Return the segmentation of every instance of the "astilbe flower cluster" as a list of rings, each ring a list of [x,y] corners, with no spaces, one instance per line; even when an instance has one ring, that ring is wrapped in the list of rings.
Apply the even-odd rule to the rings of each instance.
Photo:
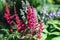
[[[43,24],[41,19],[40,21],[40,25],[39,26],[37,38],[41,38],[42,37],[41,34],[44,28],[43,29]]]
[[[20,19],[19,18],[18,14],[16,12],[16,7],[14,5],[14,15],[11,16],[11,15],[8,8],[8,4],[6,3],[5,11],[4,16],[4,17],[7,22],[7,23],[11,25],[12,23],[16,25],[17,27],[18,32],[20,32],[21,29],[24,30],[24,27],[23,27],[24,25]],[[11,32],[13,30],[11,29],[8,31]],[[15,16],[15,21],[13,21],[13,20]],[[21,28],[22,26],[23,28]]]
[[[12,24],[12,20],[13,16],[11,16],[9,11],[7,3],[6,4],[5,10],[4,17],[8,24]]]
[[[24,28],[24,26],[23,22],[19,19],[18,14],[15,14],[15,18],[16,17],[15,19],[17,28],[18,33],[19,32],[22,30],[26,30]]]
[[[28,24],[27,24],[29,29],[33,32],[37,30],[35,29],[38,28],[38,31],[37,38],[41,38],[41,32],[42,32],[44,28],[43,27],[42,21],[40,21],[40,25],[38,26],[37,22],[37,18],[33,7],[32,8],[29,6],[28,5],[27,14],[27,18]]]
[[[11,16],[8,8],[8,4],[6,2],[5,5],[6,6],[5,9],[4,17],[8,24],[12,24],[13,23],[12,18],[13,20],[14,16],[15,15]],[[9,32],[12,33],[13,33],[13,31],[10,27]]]
[[[6,11],[4,15],[5,20],[6,18],[7,23],[12,24],[12,22],[15,26],[16,24],[17,31],[20,32],[22,30],[26,31],[24,30],[26,29],[25,26],[29,27],[27,28],[30,29],[31,33],[32,33],[36,32],[36,28],[38,28],[38,31],[37,38],[41,38],[41,33],[43,29],[42,21],[40,21],[40,25],[38,26],[37,22],[38,22],[37,18],[36,14],[37,16],[37,12],[34,11],[36,11],[34,7],[31,7],[30,4],[27,8],[27,24],[24,24],[22,21],[22,19],[21,21],[16,11],[16,8],[14,4],[14,15],[11,16],[9,12],[8,5],[6,3],[6,6],[5,11]],[[13,21],[14,18],[15,21]]]
[[[27,12],[27,18],[28,24],[27,24],[29,29],[33,30],[32,31],[36,29],[37,27],[37,20],[34,12],[34,8],[32,6],[32,9],[29,5],[28,7]]]
[[[16,7],[14,5],[14,11],[15,15],[14,13],[15,17],[15,23],[14,23],[17,27],[17,31],[20,32],[21,30],[25,30],[24,27],[25,24],[20,20],[18,15],[16,11]]]

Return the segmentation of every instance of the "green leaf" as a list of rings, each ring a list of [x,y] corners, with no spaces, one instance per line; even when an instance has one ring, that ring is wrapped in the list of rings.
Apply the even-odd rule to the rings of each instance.
[[[42,31],[47,34],[50,33],[45,29]]]
[[[56,24],[60,25],[60,20],[51,20],[47,21],[47,24],[52,24],[54,28],[60,30],[60,29]]]
[[[41,36],[43,37],[39,40],[45,40],[47,38],[47,34],[42,33]]]
[[[30,37],[28,36],[22,36],[22,39],[28,39]]]
[[[5,3],[7,1],[5,0],[0,0],[1,2]]]
[[[60,24],[60,20],[50,20],[46,22],[48,23],[46,24]]]
[[[51,39],[53,40],[60,40],[60,36],[59,37],[55,37]]]
[[[9,39],[13,39],[13,34],[10,34],[8,38]]]
[[[53,33],[49,33],[49,35],[60,35],[60,32],[51,32]]]
[[[1,33],[7,36],[9,35],[8,29],[0,29],[0,33]]]
[[[0,0],[0,11],[2,11],[4,7],[4,4],[5,0]]]
[[[16,32],[15,31],[13,35],[15,36],[13,37],[19,37],[20,35],[17,31]]]

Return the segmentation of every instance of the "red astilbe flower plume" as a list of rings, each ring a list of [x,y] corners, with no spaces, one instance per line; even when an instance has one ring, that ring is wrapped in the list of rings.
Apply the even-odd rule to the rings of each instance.
[[[42,20],[40,20],[40,24],[38,32],[40,34],[43,30],[44,29],[43,26]]]
[[[41,19],[40,21],[40,26],[39,26],[37,38],[41,39],[40,38],[42,37],[41,34],[44,28],[43,29],[43,24]]]
[[[8,8],[8,4],[6,2],[5,6],[6,4],[5,10],[4,17],[8,24],[12,24],[12,20],[14,16],[11,16]]]
[[[9,4],[5,3],[5,7],[6,5],[5,10],[4,17],[8,24],[12,24],[14,22],[12,20],[14,16],[11,16],[9,10],[8,5]],[[8,32],[13,33],[13,29],[12,28],[8,30],[10,31]]]
[[[24,27],[24,25],[20,19],[19,18],[17,14],[15,14],[16,19],[15,17],[15,19],[17,27],[18,32],[20,32],[22,30],[24,29],[20,29]]]
[[[16,23],[14,23],[17,27],[17,31],[20,32],[22,30],[26,30],[24,28],[24,24],[23,23],[19,18],[18,13],[17,15],[15,4],[14,6],[14,14],[15,12],[14,16],[15,14],[15,19]]]
[[[33,6],[32,8],[29,6],[28,5],[27,12],[27,17],[28,25],[27,23],[28,28],[32,31],[36,31],[35,30],[37,27],[37,20],[35,14]]]

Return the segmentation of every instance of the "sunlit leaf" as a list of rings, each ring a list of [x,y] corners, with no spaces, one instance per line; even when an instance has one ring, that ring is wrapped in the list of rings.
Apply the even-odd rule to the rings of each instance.
[[[51,40],[60,40],[60,36],[59,37],[55,37]]]

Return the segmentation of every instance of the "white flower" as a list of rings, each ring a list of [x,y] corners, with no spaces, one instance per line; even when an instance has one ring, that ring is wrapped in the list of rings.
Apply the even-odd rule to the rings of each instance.
[[[56,11],[55,12],[54,10],[53,15],[56,16]]]
[[[60,9],[57,13],[57,16],[60,16]]]
[[[20,1],[22,2],[22,8],[25,9],[26,7],[26,5],[24,1]]]
[[[26,0],[26,6],[30,6],[29,2]]]
[[[20,9],[20,13],[21,11],[20,15],[24,15],[24,13],[22,9]]]

